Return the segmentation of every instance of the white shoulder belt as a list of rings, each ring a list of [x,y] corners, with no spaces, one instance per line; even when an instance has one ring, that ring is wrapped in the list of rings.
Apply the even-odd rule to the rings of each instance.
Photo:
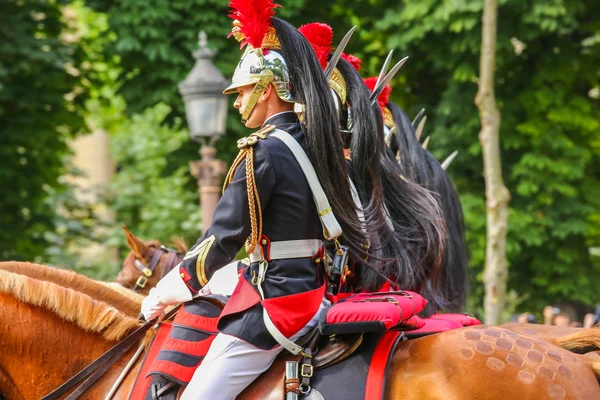
[[[276,129],[268,135],[278,138],[288,147],[298,162],[309,184],[323,228],[324,235],[327,240],[331,240],[341,236],[342,230],[334,214],[313,167],[307,155],[295,139],[285,131]],[[293,241],[275,242],[270,243],[270,259],[309,257],[315,254],[322,245],[321,240],[310,239]],[[303,353],[303,348],[290,340],[282,334],[272,321],[265,308],[263,308],[263,320],[268,330],[277,343],[293,354]],[[264,299],[264,292],[262,287],[268,268],[268,261],[264,259],[259,246],[250,256],[251,260],[259,262],[256,285],[262,299]]]
[[[298,142],[288,133],[280,129],[276,129],[268,135],[274,137],[282,141],[289,148],[299,164],[310,186],[323,228],[325,238],[329,240],[339,237],[342,233],[341,227],[336,219],[328,200],[319,181],[316,173],[308,157]]]
[[[298,162],[310,186],[322,226],[325,238],[331,240],[341,236],[342,230],[336,218],[310,161],[303,149],[291,135],[284,131],[276,129],[269,135],[279,139],[288,147]],[[308,239],[294,241],[274,242],[270,243],[270,259],[311,257],[322,245],[320,240]],[[265,308],[263,308],[263,321],[273,338],[284,348],[293,354],[303,354],[303,348],[285,337],[273,323]],[[262,287],[268,268],[268,261],[263,258],[260,247],[255,250],[250,256],[252,262],[259,261],[256,285],[262,299],[264,299],[264,292]],[[365,221],[361,202],[354,184],[349,180],[353,200],[357,209],[358,218],[363,225]]]

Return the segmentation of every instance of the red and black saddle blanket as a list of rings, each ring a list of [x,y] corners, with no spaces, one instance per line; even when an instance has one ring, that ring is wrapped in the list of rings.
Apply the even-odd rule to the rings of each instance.
[[[219,299],[211,298],[199,298],[185,304],[183,308],[178,312],[172,323],[164,322],[160,324],[145,357],[132,392],[130,396],[131,399],[152,399],[157,398],[156,393],[161,393],[160,399],[175,399],[179,387],[188,384],[192,377],[194,372],[201,363],[208,351],[212,342],[218,333],[217,322],[224,305]],[[169,390],[162,389],[171,382],[175,383],[169,385]]]
[[[399,342],[403,340],[403,332],[395,331],[385,331],[387,332],[369,333],[364,335],[362,344],[351,356],[339,363],[315,372],[310,383],[312,387],[326,399],[373,400],[383,400],[387,371],[396,347]]]
[[[327,329],[335,329],[337,334],[344,330],[349,328],[350,332],[355,332],[360,322],[361,328],[372,329],[372,333],[364,333],[363,342],[357,351],[340,363],[316,372],[310,383],[325,399],[352,399],[383,400],[387,371],[398,343],[403,340],[416,338],[453,329],[482,324],[474,317],[464,314],[437,314],[429,318],[420,318],[412,312],[404,312],[399,324],[396,319],[390,319],[386,308],[379,308],[376,313],[371,313],[366,317],[360,313],[345,314],[357,309],[353,307],[337,308],[336,312],[328,315],[329,319],[324,319]],[[411,310],[408,300],[406,304],[391,302],[395,308],[406,307],[404,311]],[[389,321],[394,330],[375,331],[384,327]],[[416,311],[420,308],[421,304],[417,304]],[[378,317],[370,320],[374,316]]]

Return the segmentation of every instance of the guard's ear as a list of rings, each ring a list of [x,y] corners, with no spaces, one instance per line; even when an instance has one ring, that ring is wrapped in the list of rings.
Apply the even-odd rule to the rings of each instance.
[[[264,101],[268,100],[271,95],[277,95],[275,92],[275,88],[273,84],[269,84],[262,94],[261,96]]]
[[[150,249],[145,245],[143,241],[130,232],[124,224],[122,227],[125,233],[126,237],[127,246],[133,251],[137,259],[141,261],[145,261],[150,251]]]

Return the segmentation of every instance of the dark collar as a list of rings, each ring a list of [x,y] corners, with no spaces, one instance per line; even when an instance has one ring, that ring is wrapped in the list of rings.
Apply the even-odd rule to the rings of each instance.
[[[279,126],[280,125],[298,123],[299,121],[297,114],[293,111],[286,111],[284,112],[278,113],[270,117],[263,123],[263,127],[267,125],[267,124]]]

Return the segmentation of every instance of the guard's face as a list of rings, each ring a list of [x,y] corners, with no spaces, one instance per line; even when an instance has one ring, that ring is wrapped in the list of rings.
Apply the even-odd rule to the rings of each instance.
[[[246,122],[245,121],[245,126],[251,129],[261,127],[265,120],[266,111],[267,107],[265,101],[265,93],[263,93],[258,100]],[[234,107],[238,109],[242,115],[249,101],[255,85],[247,85],[237,89],[238,95],[234,103]]]

